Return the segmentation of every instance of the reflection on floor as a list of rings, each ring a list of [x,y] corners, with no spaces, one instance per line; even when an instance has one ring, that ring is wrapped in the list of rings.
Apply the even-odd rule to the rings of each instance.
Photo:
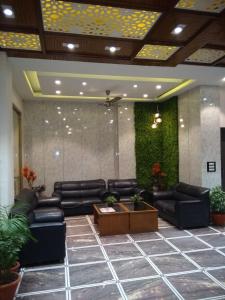
[[[212,227],[199,229],[185,230],[178,230],[159,218],[159,231],[154,233],[146,233],[103,237],[99,237],[97,229],[92,216],[67,218],[67,255],[64,264],[42,266],[31,268],[26,268],[21,271],[22,280],[16,299],[33,300],[103,300],[130,299],[134,300],[181,299],[193,300],[198,299],[225,299],[225,228]]]

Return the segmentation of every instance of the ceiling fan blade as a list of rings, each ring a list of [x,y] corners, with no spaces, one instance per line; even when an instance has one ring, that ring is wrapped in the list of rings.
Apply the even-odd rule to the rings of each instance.
[[[113,103],[114,103],[122,99],[123,98],[118,96],[116,97],[115,97],[108,102]]]

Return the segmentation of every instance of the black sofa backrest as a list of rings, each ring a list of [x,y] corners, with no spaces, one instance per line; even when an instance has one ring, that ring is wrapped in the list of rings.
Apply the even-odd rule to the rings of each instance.
[[[177,199],[175,200],[187,200],[183,198],[185,193],[185,198],[194,199],[208,200],[209,199],[209,195],[210,189],[198,186],[194,186],[181,182],[177,184],[175,188],[175,192],[174,193]],[[181,199],[179,199],[179,194],[181,195]]]
[[[110,192],[116,191],[117,192],[122,196],[124,196],[134,194],[136,193],[136,189],[138,185],[137,184],[137,180],[135,179],[119,179],[113,180],[115,179],[109,179],[108,182],[108,188]]]
[[[55,192],[61,195],[64,199],[67,198],[74,198],[95,196],[99,196],[100,192],[105,189],[106,189],[106,185],[104,180],[102,179],[96,179],[98,180],[78,181],[73,181],[55,182],[54,187],[54,192]]]

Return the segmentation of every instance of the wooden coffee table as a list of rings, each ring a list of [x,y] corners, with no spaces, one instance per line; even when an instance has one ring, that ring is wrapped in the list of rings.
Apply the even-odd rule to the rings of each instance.
[[[136,206],[131,202],[124,202],[122,203],[121,203],[129,213],[129,232],[132,233],[139,233],[144,232],[157,231],[158,229],[158,210],[153,207],[145,202],[141,202]]]
[[[134,206],[133,202],[121,202],[113,205],[114,212],[104,212],[105,208],[107,209],[107,206],[104,204],[97,204],[93,205],[94,209],[94,221],[98,226],[99,231],[100,235],[110,235],[130,233],[136,233],[154,231],[158,231],[158,210],[153,207],[145,202],[141,202],[138,206]]]
[[[121,203],[117,203],[113,205],[114,212],[102,212],[101,210],[106,208],[108,207],[104,204],[95,204],[93,205],[94,211],[94,221],[98,226],[99,232],[101,236],[108,235],[124,234],[129,232],[129,213],[124,206],[123,207]]]

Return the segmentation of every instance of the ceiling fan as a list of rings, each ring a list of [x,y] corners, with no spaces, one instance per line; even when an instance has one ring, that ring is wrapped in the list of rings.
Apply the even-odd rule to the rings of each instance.
[[[123,98],[119,96],[113,97],[115,98],[110,99],[110,90],[106,90],[106,101],[102,104],[99,105],[104,105],[106,107],[110,107],[115,103],[121,100]]]

